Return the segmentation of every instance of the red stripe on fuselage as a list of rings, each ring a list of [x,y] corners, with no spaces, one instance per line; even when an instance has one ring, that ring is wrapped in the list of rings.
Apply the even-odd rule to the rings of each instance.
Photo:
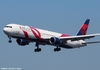
[[[22,30],[20,25],[19,27],[23,32],[25,36],[25,39],[28,40],[29,40],[29,36],[27,32],[27,31]]]
[[[29,37],[27,32],[23,30],[23,32],[25,36],[26,40],[29,40]]]
[[[66,37],[70,35],[67,34],[63,34],[59,37]]]
[[[35,28],[30,27],[31,30],[33,34],[37,39],[41,39],[41,35],[39,31]]]

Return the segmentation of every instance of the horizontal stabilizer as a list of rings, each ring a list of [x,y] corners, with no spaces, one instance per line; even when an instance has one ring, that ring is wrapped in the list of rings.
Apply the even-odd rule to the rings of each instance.
[[[87,42],[84,44],[89,44],[100,43],[100,41],[96,41],[92,42]]]

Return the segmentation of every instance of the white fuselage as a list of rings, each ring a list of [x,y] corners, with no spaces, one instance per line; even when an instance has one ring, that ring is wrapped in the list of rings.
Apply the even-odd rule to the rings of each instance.
[[[6,26],[4,29],[5,34],[8,36],[10,36],[16,38],[24,39],[28,41],[32,41],[30,42],[34,41],[38,41],[44,44],[52,45],[57,46],[56,44],[52,44],[48,41],[46,41],[52,37],[58,37],[56,38],[66,37],[70,35],[58,33],[46,30],[36,28],[27,26],[25,26],[17,24],[9,24],[7,25]],[[68,48],[74,48],[86,46],[86,45],[85,43],[84,45],[85,41],[81,40],[76,41],[78,40],[75,41],[67,40],[63,43],[59,44],[59,47]],[[42,40],[44,41],[41,41]]]

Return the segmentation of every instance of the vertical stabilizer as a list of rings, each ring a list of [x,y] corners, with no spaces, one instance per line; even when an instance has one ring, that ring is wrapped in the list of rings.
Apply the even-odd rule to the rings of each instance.
[[[77,35],[86,35],[89,24],[90,19],[87,19],[83,25],[82,26]]]

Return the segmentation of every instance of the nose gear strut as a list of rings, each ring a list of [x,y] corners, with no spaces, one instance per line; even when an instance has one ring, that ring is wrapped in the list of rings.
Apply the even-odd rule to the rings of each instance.
[[[7,42],[12,43],[11,36],[8,36],[9,40],[9,41]]]

